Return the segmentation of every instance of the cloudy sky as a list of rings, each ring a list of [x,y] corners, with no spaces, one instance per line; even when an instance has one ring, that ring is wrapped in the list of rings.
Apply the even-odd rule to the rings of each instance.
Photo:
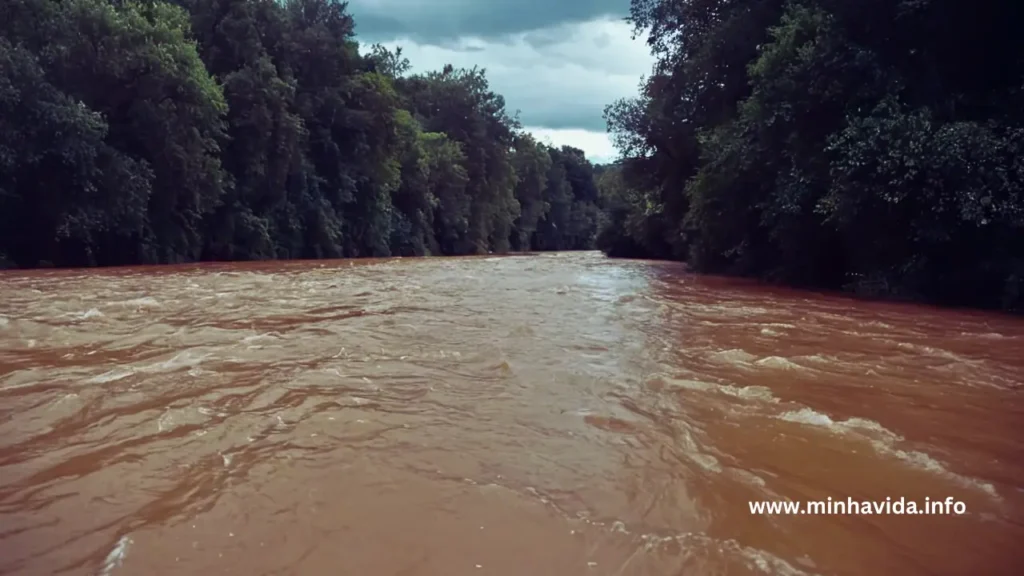
[[[619,98],[635,95],[640,78],[650,70],[652,59],[642,39],[631,40],[631,27],[622,20],[628,14],[629,0],[349,0],[350,12],[355,16],[357,37],[365,45],[379,42],[393,48],[401,45],[415,72],[441,69],[447,63],[466,68],[478,65],[486,69],[491,88],[504,96],[509,113],[519,110],[524,127],[545,142],[582,148],[595,163],[613,160],[617,155],[606,133],[602,114],[604,106]]]

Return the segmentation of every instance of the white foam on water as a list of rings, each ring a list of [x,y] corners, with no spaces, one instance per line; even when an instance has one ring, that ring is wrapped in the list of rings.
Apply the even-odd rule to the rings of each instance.
[[[167,411],[158,418],[157,423],[158,432],[163,432],[169,429],[169,427],[174,421],[173,414],[169,411]]]
[[[713,306],[719,314],[723,314],[731,316],[739,316],[746,317],[760,315],[770,314],[773,310],[760,306],[739,305],[738,307],[728,302],[727,304]]]
[[[673,542],[679,543],[684,551],[709,554],[720,553],[730,559],[743,561],[748,568],[768,574],[783,576],[811,576],[782,559],[765,551],[741,545],[733,539],[725,540],[716,539],[706,534],[691,532],[667,535],[640,533],[629,529],[626,523],[617,519],[598,520],[590,518],[590,513],[584,510],[571,515],[534,487],[526,487],[524,491],[544,504],[551,506],[559,513],[568,519],[582,522],[593,527],[598,527],[613,534],[631,535],[637,534],[641,543],[637,552],[652,552],[660,547]],[[753,474],[747,473],[750,477],[746,480],[763,487],[764,481]],[[483,487],[507,490],[512,490],[502,484],[488,483]],[[805,555],[797,561],[813,568],[814,562]],[[476,481],[464,477],[466,483],[477,485]],[[746,472],[738,469],[729,469],[733,472],[740,473]],[[577,530],[570,530],[569,534],[576,534]],[[596,567],[596,562],[587,564]]]
[[[779,419],[790,422],[813,425],[815,426],[832,427],[835,423],[829,416],[819,413],[809,408],[803,408],[797,411],[788,411],[779,416]]]
[[[766,487],[766,480],[747,470],[739,468],[731,468],[730,471],[733,475],[738,477],[740,480],[752,485],[762,488]]]
[[[961,332],[960,335],[967,337],[989,339],[1003,339],[1008,337],[1000,333],[993,332],[981,333],[965,332]]]
[[[798,370],[805,369],[801,366],[794,363],[786,358],[777,356],[770,356],[754,362],[759,366],[776,369],[787,370]]]
[[[104,317],[104,314],[96,308],[92,308],[85,312],[75,313],[70,315],[76,320],[86,320],[94,318],[100,318]]]
[[[742,545],[733,539],[725,540],[718,540],[704,534],[692,533],[683,533],[670,536],[662,536],[651,534],[644,534],[640,536],[645,551],[652,551],[671,542],[675,542],[682,546],[684,550],[703,550],[708,552],[715,551],[740,559],[746,564],[748,569],[778,576],[809,576],[806,572],[798,569],[784,560],[766,551]]]
[[[906,350],[917,352],[928,356],[942,358],[962,363],[976,364],[977,360],[970,360],[959,355],[949,350],[925,345],[921,345],[905,342],[898,342],[897,347]]]
[[[253,342],[266,339],[273,340],[278,340],[281,338],[279,334],[275,332],[271,332],[269,333],[264,333],[246,336],[241,339],[241,343],[247,344]]]
[[[732,551],[746,560],[749,568],[756,569],[766,574],[770,574],[778,576],[803,576],[808,573],[798,569],[784,560],[763,550],[740,545],[734,540],[730,540],[725,543],[724,549]]]
[[[915,468],[928,471],[944,477],[965,487],[982,491],[996,500],[1000,500],[1000,496],[992,484],[973,478],[963,476],[950,471],[940,462],[923,452],[915,451],[905,451],[894,446],[905,439],[872,420],[859,418],[853,418],[843,421],[836,421],[826,415],[807,408],[783,413],[778,418],[785,421],[821,427],[838,434],[857,434],[868,437],[871,445],[878,454],[894,457]]]
[[[101,576],[108,576],[112,574],[114,570],[120,566],[127,554],[128,548],[133,542],[129,535],[124,535],[118,541],[105,558],[101,571]]]
[[[841,362],[839,358],[832,356],[826,356],[819,354],[810,355],[802,356],[798,357],[798,358],[807,362],[818,364],[837,364]]]
[[[699,452],[693,451],[686,454],[692,461],[705,470],[711,472],[720,473],[722,472],[722,468],[717,458],[708,454],[704,454]]]
[[[892,442],[903,441],[902,437],[892,432],[873,420],[858,418],[852,418],[840,421],[835,421],[826,415],[805,407],[799,410],[785,412],[779,416],[780,420],[823,427],[827,428],[834,432],[871,432],[870,436],[880,437]]]
[[[874,321],[870,321],[864,324],[865,326],[881,328],[886,329],[892,329],[893,326],[884,322],[875,320]]]
[[[863,431],[868,430],[881,437],[885,438],[890,441],[903,441],[902,437],[887,429],[877,422],[869,419],[857,418],[855,417],[839,423],[840,426],[850,429],[855,429]]]
[[[739,387],[732,385],[725,385],[690,379],[682,379],[660,376],[658,378],[669,388],[706,392],[719,392],[737,398],[749,400],[761,400],[767,402],[775,403],[779,400],[774,397],[770,388],[762,386],[749,386]]]
[[[709,454],[703,453],[699,444],[693,437],[691,433],[685,428],[680,429],[680,438],[682,445],[682,455],[692,461],[700,467],[709,472],[722,473],[722,468],[717,458]]]
[[[112,382],[129,377],[135,374],[135,370],[127,367],[118,367],[109,371],[86,380],[86,383],[91,384],[96,384]]]
[[[162,305],[155,299],[151,297],[141,297],[120,302],[121,306],[128,307],[142,308],[145,307],[158,307]]]
[[[5,329],[10,325],[10,321],[8,317],[0,315],[0,329]]]
[[[766,402],[777,403],[778,399],[774,397],[770,388],[762,386],[752,386],[738,387],[731,385],[719,386],[720,391],[731,396],[751,400],[761,400]]]
[[[188,350],[186,350],[165,361],[152,364],[141,369],[141,371],[149,373],[158,373],[171,372],[186,368],[192,368],[197,366],[204,360],[213,354],[207,353],[198,354]]]
[[[872,446],[880,453],[892,456],[914,467],[927,470],[957,483],[966,488],[980,490],[996,500],[1002,500],[993,484],[977,479],[963,476],[950,471],[941,463],[925,453],[917,451],[906,451],[896,448],[890,443],[876,440],[872,442]]]
[[[678,379],[666,377],[659,377],[669,388],[679,388],[698,391],[710,391],[716,389],[717,385],[712,383],[688,379]]]
[[[75,393],[68,393],[53,402],[52,407],[56,407],[61,405],[69,401],[77,399],[79,396]]]
[[[756,359],[756,356],[741,349],[732,349],[728,350],[720,351],[711,354],[711,359],[717,362],[733,364],[746,364]]]
[[[782,330],[788,330],[795,329],[796,325],[785,323],[762,323],[761,325],[760,334],[766,336],[779,336],[783,335]]]

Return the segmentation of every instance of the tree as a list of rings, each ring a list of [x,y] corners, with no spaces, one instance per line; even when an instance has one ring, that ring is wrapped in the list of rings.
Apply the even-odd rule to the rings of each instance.
[[[945,303],[1020,309],[1024,236],[1019,215],[1024,208],[1019,152],[1024,86],[1024,41],[1011,24],[1023,15],[1018,3],[989,3],[976,7],[937,0],[799,0],[738,3],[721,0],[633,0],[631,14],[638,31],[644,30],[657,61],[638,98],[614,103],[605,111],[611,133],[623,156],[619,163],[621,180],[606,182],[609,212],[600,242],[607,253],[622,255],[664,254],[664,246],[699,270],[750,275],[792,284],[857,290]]]
[[[51,191],[33,199],[25,197],[43,191],[45,186],[31,186],[23,175],[18,204],[23,207],[35,205],[36,214],[48,223],[39,233],[40,251],[21,249],[16,261],[25,266],[50,257],[76,263],[172,262],[198,257],[201,246],[200,220],[214,208],[224,190],[224,175],[220,165],[218,140],[223,136],[221,119],[225,106],[221,90],[206,71],[187,35],[189,26],[186,13],[167,4],[126,2],[117,6],[98,0],[70,0],[66,2],[26,0],[18,3],[3,29],[4,37],[21,49],[8,49],[21,66],[11,66],[12,73],[34,75],[25,65],[34,56],[39,67],[34,74],[41,81],[39,71],[45,74],[52,98],[80,108],[78,123],[91,116],[94,129],[104,130],[102,149],[79,156],[74,162],[86,163],[88,155],[98,160],[94,180],[74,182],[72,190]],[[92,191],[98,204],[118,207],[112,218],[120,224],[113,227],[80,213],[73,223],[58,227],[55,240],[47,230],[61,219],[43,204],[46,195],[68,195],[74,190]],[[142,198],[146,204],[145,214],[138,214]],[[41,148],[50,147],[47,142],[35,142]],[[29,167],[19,163],[15,170]],[[50,186],[65,186],[65,181]]]
[[[552,158],[506,113],[504,99],[490,89],[483,69],[444,70],[412,75],[401,50],[375,45],[361,53],[345,3],[334,0],[125,0],[9,0],[0,33],[0,221],[0,266],[101,265],[216,260],[484,253],[529,248],[548,205],[544,196]],[[563,220],[567,247],[590,246],[595,217],[593,173],[582,153],[576,153],[561,180],[569,194]],[[573,207],[573,193],[588,205]]]

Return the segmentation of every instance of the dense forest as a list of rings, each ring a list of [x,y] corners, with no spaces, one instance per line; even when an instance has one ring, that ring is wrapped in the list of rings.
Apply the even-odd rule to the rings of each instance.
[[[602,217],[592,166],[580,149],[549,147],[534,140],[505,109],[503,98],[490,90],[483,69],[446,69],[414,76],[401,52],[357,44],[353,19],[338,0],[4,0],[0,28],[0,267],[119,265],[210,260],[449,254],[592,248]]]
[[[621,158],[611,166],[594,166],[578,148],[545,146],[525,132],[480,69],[451,68],[415,75],[401,52],[357,44],[353,19],[339,0],[6,0],[0,25],[0,267],[110,265],[215,260],[422,255],[601,248],[608,255],[686,260],[694,270],[756,277],[775,282],[934,302],[1016,310],[1024,308],[1024,38],[1024,3],[995,0],[632,0],[630,20],[657,58],[637,97],[609,104],[605,117]]]
[[[598,178],[608,217],[597,244],[610,255],[684,259],[696,270],[757,277],[775,282],[940,303],[1024,310],[1024,102],[1024,2],[1005,0],[631,0],[631,20],[638,36],[645,37],[657,61],[636,97],[610,104],[605,117],[623,158]]]

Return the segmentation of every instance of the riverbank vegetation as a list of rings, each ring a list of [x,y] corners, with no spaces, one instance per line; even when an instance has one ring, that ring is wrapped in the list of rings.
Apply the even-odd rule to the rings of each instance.
[[[608,199],[607,224],[597,241],[609,255],[685,259],[696,270],[753,276],[800,286],[834,288],[941,303],[1021,310],[1024,304],[1024,37],[1017,28],[1024,19],[1024,4],[1004,1],[883,0],[632,0],[631,19],[658,59],[637,97],[610,104],[605,115],[623,158],[601,177],[602,194]]]
[[[591,249],[601,218],[592,166],[579,149],[549,147],[534,140],[505,109],[504,98],[490,90],[483,69],[446,69],[409,75],[409,63],[400,53],[356,44],[354,20],[337,0],[5,0],[0,37],[0,265],[24,267],[111,265],[214,260],[485,253],[489,251]]]
[[[919,0],[631,0],[631,20],[657,59],[638,96],[610,104],[605,118],[622,157],[611,166],[593,166],[580,149],[544,145],[525,132],[480,69],[452,69],[413,74],[401,51],[357,44],[353,19],[339,0],[6,0],[0,33],[0,267],[79,266],[218,260],[423,255],[600,248],[609,255],[687,260],[698,271],[752,276],[783,283],[942,303],[1020,310],[1024,303],[1024,37],[1015,30],[1024,13],[1020,2]]]

